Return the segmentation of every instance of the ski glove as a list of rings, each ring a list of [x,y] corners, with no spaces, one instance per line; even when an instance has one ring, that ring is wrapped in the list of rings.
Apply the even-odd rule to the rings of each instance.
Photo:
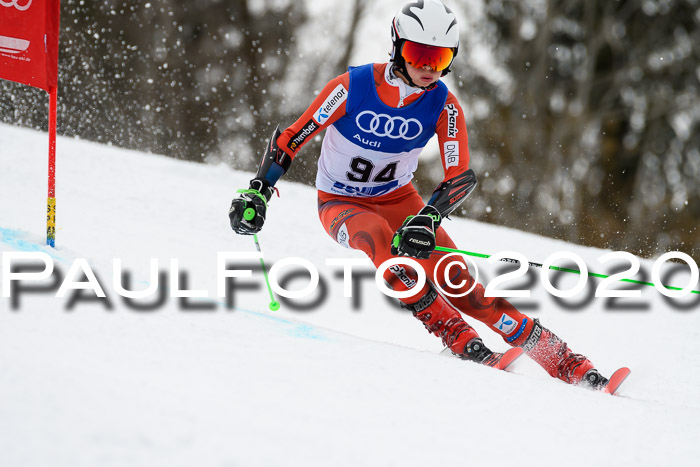
[[[243,235],[252,235],[257,233],[261,230],[265,220],[267,207],[267,203],[272,196],[274,189],[267,180],[259,178],[251,180],[249,190],[238,190],[240,196],[233,199],[229,213],[230,224],[233,230],[237,233]]]
[[[430,205],[426,205],[417,215],[407,217],[403,224],[398,230],[392,239],[391,254],[398,256],[407,256],[419,259],[428,259],[435,248],[436,244],[435,232],[438,228],[441,222],[441,216],[438,210],[434,207]]]

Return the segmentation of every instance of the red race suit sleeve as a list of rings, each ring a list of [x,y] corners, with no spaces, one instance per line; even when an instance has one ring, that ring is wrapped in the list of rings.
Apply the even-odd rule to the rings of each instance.
[[[444,181],[448,180],[464,173],[469,167],[470,156],[469,155],[467,130],[464,112],[456,97],[449,91],[445,106],[439,117],[436,129],[443,167],[445,174]]]
[[[330,81],[322,90],[303,114],[291,126],[284,130],[277,140],[278,147],[287,153],[293,159],[303,145],[341,117],[345,115],[349,84],[349,73],[346,72]]]

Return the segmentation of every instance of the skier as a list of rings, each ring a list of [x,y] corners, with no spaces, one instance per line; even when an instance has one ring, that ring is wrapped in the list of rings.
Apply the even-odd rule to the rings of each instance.
[[[377,267],[392,257],[401,256],[415,258],[429,277],[444,278],[445,261],[437,266],[444,254],[434,250],[435,245],[457,248],[440,224],[466,199],[477,184],[476,174],[469,166],[467,130],[462,107],[440,78],[449,72],[459,48],[459,32],[455,15],[438,0],[425,0],[406,4],[394,17],[391,27],[393,46],[389,63],[372,64],[356,67],[330,81],[296,122],[282,132],[275,129],[256,176],[232,203],[229,213],[231,226],[237,234],[252,235],[261,230],[275,185],[304,144],[325,129],[316,180],[319,215],[326,232],[342,246],[363,251]],[[513,347],[520,347],[552,376],[572,384],[586,383],[594,387],[602,387],[608,382],[587,358],[570,350],[567,344],[537,321],[521,313],[503,298],[485,298],[483,285],[477,284],[472,292],[460,298],[446,297],[428,280],[421,291],[402,304],[458,357],[495,367],[501,354],[487,349],[475,330],[462,318],[461,313],[485,323]],[[411,183],[420,151],[434,134],[437,134],[445,176],[426,204]],[[383,277],[394,291],[404,291],[414,287],[417,275],[412,268],[400,266],[388,269]],[[439,283],[440,289],[454,295],[470,289],[475,282],[465,266],[449,283]],[[459,289],[451,285],[464,283]]]

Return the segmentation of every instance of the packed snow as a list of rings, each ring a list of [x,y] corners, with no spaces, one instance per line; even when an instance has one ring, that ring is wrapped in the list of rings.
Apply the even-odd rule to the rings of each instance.
[[[531,289],[531,297],[512,301],[564,338],[574,350],[588,355],[605,375],[624,365],[633,372],[614,397],[555,381],[525,356],[503,373],[441,354],[442,346],[412,315],[395,307],[377,290],[371,267],[358,267],[353,299],[344,297],[343,267],[326,265],[328,258],[361,259],[363,255],[335,244],[323,230],[317,218],[315,190],[282,180],[259,238],[267,268],[287,258],[304,258],[317,268],[327,292],[285,302],[279,311],[268,310],[270,298],[255,260],[233,261],[228,269],[253,268],[252,278],[237,278],[226,298],[218,297],[218,254],[255,253],[253,238],[233,235],[226,214],[236,189],[246,187],[251,174],[63,138],[58,140],[56,249],[44,246],[47,134],[0,124],[0,250],[5,268],[13,254],[45,253],[56,268],[46,281],[19,280],[19,288],[5,290],[8,270],[0,270],[5,297],[0,299],[0,466],[178,466],[339,465],[618,466],[694,465],[700,455],[700,362],[700,300],[695,293],[678,300],[667,299],[653,287],[637,285],[641,298],[611,300],[593,297],[597,279],[575,297],[557,300],[543,288],[538,271],[507,285]],[[460,218],[444,224],[461,249],[488,254],[514,249],[537,263],[559,250],[583,257],[591,271],[606,273],[601,251]],[[163,274],[158,296],[127,301],[115,289],[113,263],[118,258],[130,278],[130,290],[144,290],[152,283],[150,261],[154,258]],[[504,351],[508,346],[487,327],[470,319],[491,349]],[[501,273],[501,265],[473,258],[484,282]],[[181,274],[179,288],[198,296],[181,299],[168,272],[174,258]],[[308,283],[308,274],[287,277],[286,288],[299,291]],[[579,277],[565,274],[553,281],[561,290],[573,287]],[[71,269],[81,266],[96,274],[93,283],[80,273],[70,281]],[[687,282],[687,266],[669,279],[683,287]],[[654,260],[641,261],[648,279]],[[107,298],[96,299],[95,282]],[[66,297],[56,297],[62,282]]]

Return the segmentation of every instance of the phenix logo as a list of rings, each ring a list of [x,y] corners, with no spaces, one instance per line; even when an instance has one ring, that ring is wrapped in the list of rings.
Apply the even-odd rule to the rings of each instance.
[[[416,285],[416,281],[410,278],[407,273],[405,268],[404,268],[399,265],[392,265],[389,269],[408,289],[412,288]]]
[[[454,104],[448,104],[445,108],[448,114],[448,138],[455,138],[458,132],[457,123],[457,119],[459,112]]]

